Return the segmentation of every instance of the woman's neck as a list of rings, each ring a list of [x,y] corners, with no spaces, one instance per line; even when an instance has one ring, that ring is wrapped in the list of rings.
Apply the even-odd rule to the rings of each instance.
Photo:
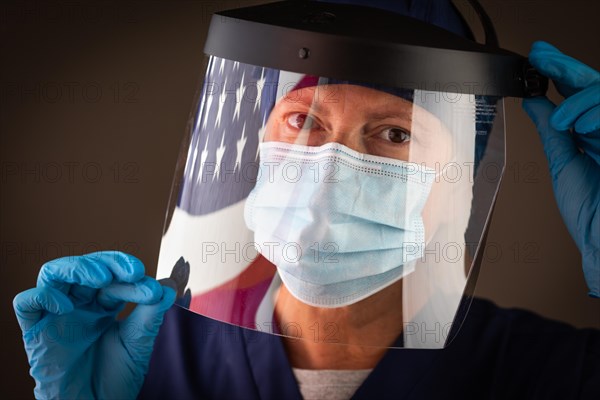
[[[301,302],[290,294],[286,287],[282,285],[277,298],[275,309],[275,317],[283,335],[282,340],[292,367],[307,369],[372,369],[381,359],[389,346],[393,344],[402,331],[402,279],[387,288],[355,304],[337,308],[324,308],[314,307]]]

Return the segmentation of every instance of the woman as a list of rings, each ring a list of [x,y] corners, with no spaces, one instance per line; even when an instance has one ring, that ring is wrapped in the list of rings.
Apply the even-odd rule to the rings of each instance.
[[[414,329],[429,321],[450,322],[456,313],[470,261],[467,250],[455,257],[438,260],[425,251],[429,245],[454,243],[465,250],[467,227],[477,161],[477,125],[467,123],[469,113],[461,114],[456,103],[385,88],[328,80],[324,85],[302,76],[270,111],[260,150],[262,172],[269,161],[278,161],[273,179],[253,182],[244,214],[248,228],[253,231],[258,257],[253,269],[262,268],[256,284],[233,289],[261,286],[260,304],[238,307],[239,297],[221,295],[231,288],[226,279],[191,299],[191,304],[205,304],[202,314],[241,326],[274,322],[272,331],[285,335],[281,339],[171,309],[160,332],[146,381],[144,377],[163,315],[176,298],[174,291],[143,275],[143,267],[134,257],[118,253],[89,255],[72,261],[56,260],[43,266],[37,287],[16,297],[15,308],[23,330],[38,397],[134,397],[142,387],[143,397],[276,398],[285,396],[309,398],[316,386],[322,388],[319,397],[354,397],[412,395],[419,399],[439,395],[479,398],[488,394],[521,395],[525,370],[530,390],[566,397],[592,391],[597,368],[598,334],[575,330],[519,313],[499,310],[489,304],[477,302],[454,341],[444,350],[393,351],[389,347],[435,347],[431,342],[444,342],[450,332],[425,330],[416,334]],[[397,233],[396,243],[405,243],[386,264],[382,249],[368,247],[374,235],[344,235],[314,229],[335,227],[337,220],[314,224],[306,223],[298,213],[288,218],[289,206],[301,204],[319,218],[336,217],[337,208],[325,211],[300,195],[308,193],[322,205],[339,205],[363,222],[379,216],[394,202],[383,200],[377,213],[357,214],[370,207],[353,208],[330,187],[348,179],[301,181],[283,173],[286,163],[303,161],[317,147],[340,166],[346,159],[354,170],[376,163],[378,169],[406,184],[389,186],[406,192],[396,193],[398,221],[374,221],[391,228],[376,243],[384,243]],[[564,84],[574,86],[572,75],[555,73],[568,63],[593,78],[576,84],[591,87],[597,80],[592,72],[542,43],[529,55],[537,69]],[[552,168],[556,168],[556,156],[574,147],[552,147],[559,134],[545,126],[552,107],[543,98],[529,101],[525,108],[539,125]],[[345,268],[342,283],[337,268],[315,269],[329,257],[348,265],[357,259],[356,253],[345,259],[340,237],[372,254],[352,269]],[[281,234],[296,235],[301,249],[317,237],[317,246],[310,258],[266,251],[264,243],[295,241]],[[587,104],[551,121],[561,129],[573,125],[582,132],[599,129],[584,113],[596,104]],[[576,236],[586,257],[597,255],[597,231]],[[584,141],[583,175],[598,171],[597,154]],[[141,303],[126,322],[115,323],[114,317],[124,301]],[[312,333],[334,327],[333,343],[314,343]],[[268,188],[291,184],[283,203],[267,203],[277,198]],[[448,165],[473,166],[460,180],[448,173]],[[599,196],[593,180],[577,173],[587,192]],[[53,338],[49,328],[71,326],[73,334]],[[337,102],[329,103],[315,93],[335,89]],[[266,318],[256,319],[266,298],[274,301]],[[433,271],[443,271],[424,281],[435,287],[422,299],[423,276],[430,277]],[[554,334],[531,339],[526,337],[533,327]],[[368,185],[380,197],[389,192],[376,180]],[[593,268],[588,268],[592,293],[598,292]],[[283,285],[274,284],[273,263],[278,269]],[[558,373],[566,386],[552,386]],[[255,215],[276,208],[276,218],[267,212],[259,219]],[[475,97],[461,99],[475,109]],[[298,326],[304,329],[291,333],[280,329]],[[316,171],[304,162],[299,171]],[[578,222],[567,219],[574,233]],[[565,345],[552,352],[556,340]],[[229,301],[236,307],[213,305]],[[290,223],[299,223],[298,229],[289,229]],[[561,187],[555,186],[562,205]],[[323,387],[322,380],[336,380]],[[190,275],[190,281],[206,281]],[[389,105],[393,112],[381,113]],[[463,372],[447,373],[460,367]],[[372,276],[383,276],[373,283]]]

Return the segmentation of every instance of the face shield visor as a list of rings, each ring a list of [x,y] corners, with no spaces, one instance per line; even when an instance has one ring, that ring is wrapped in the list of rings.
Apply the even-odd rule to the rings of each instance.
[[[505,163],[505,138],[502,96],[506,83],[474,89],[471,81],[450,80],[425,68],[399,67],[402,77],[389,72],[365,74],[365,65],[336,72],[330,54],[310,64],[303,64],[324,41],[309,37],[306,45],[287,44],[285,33],[294,35],[277,24],[264,25],[272,16],[267,5],[214,17],[207,47],[208,67],[194,117],[180,156],[160,251],[157,278],[171,278],[178,287],[178,304],[204,316],[249,329],[313,341],[315,332],[322,332],[324,343],[406,348],[442,348],[452,340],[466,314],[476,281],[486,232]],[[352,15],[364,17],[365,8],[314,4],[299,11],[295,2],[275,3],[277,18],[321,15],[317,20],[341,14],[352,25]],[[250,33],[272,39],[271,49],[263,53],[265,63],[257,63],[256,54],[227,37],[247,37]],[[276,67],[285,56],[272,57],[282,45],[298,50],[292,65]],[[326,308],[352,315],[353,324],[338,325]],[[329,316],[307,324],[300,323],[306,313]],[[434,50],[413,45],[410,49],[435,58]],[[280,31],[278,37],[262,30],[266,25]],[[390,18],[388,13],[374,12],[373,19]],[[347,57],[337,37],[337,51]],[[362,335],[366,325],[379,326]],[[508,64],[523,61],[515,55]],[[511,90],[519,90],[510,77]]]

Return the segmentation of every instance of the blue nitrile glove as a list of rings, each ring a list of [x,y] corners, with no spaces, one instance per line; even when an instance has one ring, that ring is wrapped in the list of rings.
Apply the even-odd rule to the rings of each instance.
[[[600,297],[600,73],[586,65],[562,53],[550,44],[543,42],[535,42],[529,55],[530,62],[539,72],[553,80],[558,90],[566,99],[557,107],[545,97],[539,97],[523,100],[523,107],[535,124],[539,132],[549,164],[556,200],[564,222],[582,254],[584,275],[592,297]]]
[[[122,399],[135,398],[140,390],[147,370],[155,339],[163,320],[163,315],[174,302],[175,292],[172,288],[162,286],[154,279],[144,275],[144,267],[141,261],[135,257],[124,253],[111,251],[87,254],[83,256],[58,258],[43,265],[38,276],[37,287],[24,291],[15,297],[13,304],[23,335],[24,344],[31,368],[30,373],[37,383],[34,392],[36,399]],[[139,303],[126,319],[119,321],[115,317],[123,309],[125,302]]]

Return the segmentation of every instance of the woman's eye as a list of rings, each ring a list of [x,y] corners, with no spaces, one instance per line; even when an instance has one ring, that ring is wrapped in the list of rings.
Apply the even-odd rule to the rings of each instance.
[[[403,129],[399,128],[389,128],[384,130],[380,133],[380,137],[385,140],[389,141],[393,143],[401,144],[410,141],[410,133]]]
[[[306,128],[307,129],[312,128],[318,126],[315,120],[305,113],[293,113],[288,116],[287,121],[288,125],[289,125],[293,128],[298,129],[302,129]]]

